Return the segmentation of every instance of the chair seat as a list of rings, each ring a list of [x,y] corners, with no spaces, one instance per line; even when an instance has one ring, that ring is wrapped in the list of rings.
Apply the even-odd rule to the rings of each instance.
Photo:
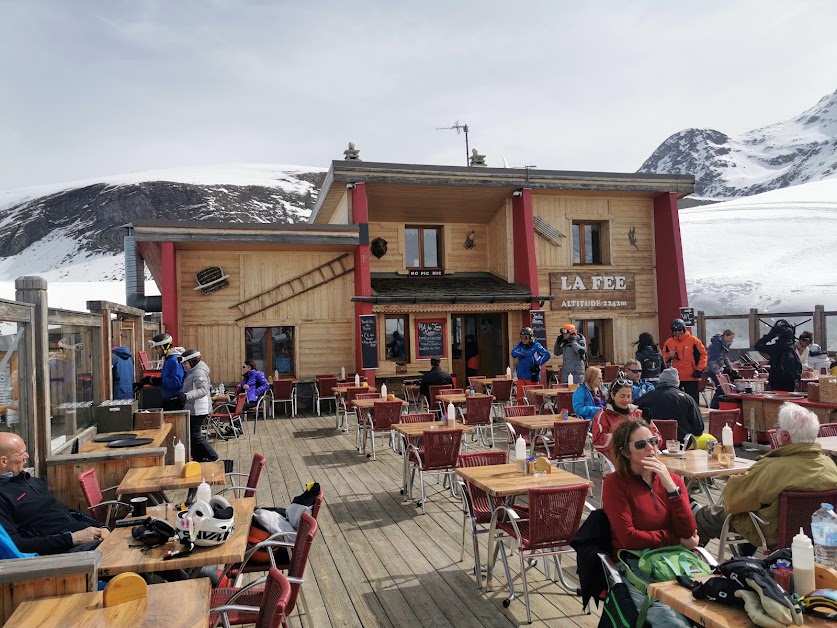
[[[211,591],[211,598],[210,607],[213,608],[227,604],[229,599],[239,590],[232,588],[216,588]],[[255,589],[246,593],[235,600],[235,604],[240,605],[258,607],[260,606],[263,590],[259,589]],[[257,619],[257,612],[251,613],[235,611],[231,611],[228,614],[229,622],[234,625],[249,624],[254,624]],[[217,615],[211,614],[208,625],[212,625]]]
[[[475,523],[482,524],[486,524],[490,523],[493,511],[482,504],[474,503],[473,506],[475,519]],[[528,519],[529,515],[529,510],[528,506],[516,505],[514,507],[515,512],[523,519]],[[501,522],[509,526],[511,525],[506,522]],[[501,523],[498,523],[498,527],[501,527]]]

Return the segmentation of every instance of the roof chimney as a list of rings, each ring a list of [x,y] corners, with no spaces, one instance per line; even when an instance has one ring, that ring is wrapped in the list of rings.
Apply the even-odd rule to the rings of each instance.
[[[347,150],[344,151],[344,160],[361,161],[359,154],[359,150],[355,148],[355,143],[349,142]]]
[[[478,154],[477,149],[472,149],[471,154],[469,158],[469,166],[474,167],[486,167],[485,159],[485,155]]]

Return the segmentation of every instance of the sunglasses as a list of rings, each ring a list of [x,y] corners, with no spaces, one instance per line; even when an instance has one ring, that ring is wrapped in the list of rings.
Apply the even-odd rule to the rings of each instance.
[[[611,385],[611,390],[615,387],[633,387],[634,382],[624,378],[620,378],[613,381]],[[640,372],[642,371],[637,371]]]
[[[249,365],[245,365],[240,368],[244,369],[246,368],[248,369],[250,368]]]
[[[657,447],[660,441],[660,437],[653,436],[647,439],[641,439],[633,442],[634,448],[637,450],[644,450],[648,444],[652,445],[653,447]]]
[[[628,368],[629,372],[637,374],[638,373],[642,373],[642,370],[640,369],[629,369]]]

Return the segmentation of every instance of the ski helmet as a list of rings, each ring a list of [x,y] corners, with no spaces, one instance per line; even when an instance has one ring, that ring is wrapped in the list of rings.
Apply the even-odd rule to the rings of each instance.
[[[533,338],[534,336],[534,332],[532,328],[527,326],[527,327],[522,328],[521,332],[520,333],[521,336],[528,336],[529,338]]]
[[[677,318],[672,321],[670,328],[672,333],[679,331],[684,333],[686,329],[685,323],[683,319]]]
[[[166,333],[162,333],[155,336],[150,340],[148,342],[148,347],[151,349],[157,348],[166,349],[172,345],[173,341],[172,337]]]
[[[194,349],[188,349],[178,358],[181,363],[184,362],[188,363],[190,367],[194,368],[194,367],[201,359],[201,354],[198,350]]]

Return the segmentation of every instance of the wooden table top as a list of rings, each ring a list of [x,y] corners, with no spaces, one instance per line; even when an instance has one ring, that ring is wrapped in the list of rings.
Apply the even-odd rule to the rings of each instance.
[[[229,499],[234,511],[235,530],[228,540],[218,546],[208,547],[198,547],[188,556],[165,561],[161,558],[169,551],[177,551],[183,547],[177,540],[171,540],[163,546],[144,551],[139,547],[128,547],[141,544],[131,536],[131,527],[117,527],[96,549],[103,554],[98,573],[103,576],[110,576],[129,571],[140,573],[228,564],[242,561],[246,550],[248,534],[255,505],[255,498]],[[148,509],[149,515],[167,519],[174,526],[177,512],[160,505]]]
[[[553,428],[555,422],[568,423],[590,423],[587,420],[578,418],[569,418],[565,421],[562,420],[560,414],[541,415],[516,417],[506,417],[505,421],[521,428],[531,430],[541,430]]]
[[[401,423],[392,425],[392,429],[397,432],[406,436],[416,437],[422,435],[424,431],[428,431],[436,429],[446,429],[446,424],[442,421],[434,421],[436,422]],[[475,431],[474,426],[467,426],[459,422],[455,422],[455,429],[462,429],[467,433],[471,433]]]
[[[473,381],[480,384],[484,385],[492,385],[495,381],[500,380],[506,380],[511,379],[504,376],[499,376],[495,377],[474,378]]]
[[[123,603],[103,609],[103,592],[78,593],[23,601],[9,619],[8,626],[39,628],[45,626],[67,628],[80,628],[114,626],[124,626],[156,628],[163,626],[204,628],[207,624],[209,614],[211,594],[211,583],[208,577],[148,585],[147,598]]]
[[[750,628],[754,625],[743,608],[730,607],[715,601],[694,599],[690,590],[680,586],[676,581],[649,584],[648,593],[661,602],[686,616],[701,626],[708,628]],[[818,626],[834,626],[830,621],[806,615],[805,620],[805,625]],[[693,578],[699,580],[704,580],[711,576]]]
[[[736,457],[732,468],[722,467],[716,459],[710,458],[704,450],[691,450],[682,452],[676,456],[671,456],[660,454],[658,459],[672,472],[686,478],[706,478],[736,475],[745,473],[756,461]]]
[[[592,482],[566,471],[553,467],[552,472],[542,476],[518,472],[515,463],[463,468],[456,469],[458,475],[475,486],[485,491],[492,497],[509,497],[527,493],[530,488],[545,488],[565,486],[581,483],[586,483],[592,487]]]
[[[560,393],[570,393],[572,392],[569,387],[562,386],[557,388],[539,388],[535,389],[529,388],[526,392],[541,396],[550,397],[556,396]]]
[[[152,442],[144,445],[129,449],[156,448],[161,447],[172,428],[172,424],[168,423],[164,423],[162,427],[158,429],[142,430],[126,430],[123,432],[114,432],[117,433],[127,433],[136,434],[136,438],[153,438]],[[91,439],[82,445],[79,449],[79,453],[118,452],[120,449],[108,447],[106,442],[95,442]],[[97,437],[106,435],[111,433],[97,434]]]
[[[466,399],[471,397],[470,395],[465,393],[452,394],[436,393],[436,399],[445,402],[457,404],[462,404],[466,403]],[[473,398],[484,398],[489,397],[494,400],[493,396],[482,393],[475,393]]]
[[[129,469],[117,488],[117,494],[130,494],[147,493],[168,490],[195,488],[205,479],[209,484],[223,486],[225,482],[224,467],[223,461],[201,463],[201,475],[186,478],[182,478],[174,465],[154,466]]]
[[[837,456],[837,436],[832,437],[823,437],[817,438],[816,442],[820,444],[824,454],[831,456]]]
[[[356,399],[352,402],[354,406],[363,409],[373,409],[375,403],[379,403],[386,400],[378,398],[380,399]],[[396,398],[395,401],[402,401],[402,406],[407,404],[407,402],[400,398]]]

